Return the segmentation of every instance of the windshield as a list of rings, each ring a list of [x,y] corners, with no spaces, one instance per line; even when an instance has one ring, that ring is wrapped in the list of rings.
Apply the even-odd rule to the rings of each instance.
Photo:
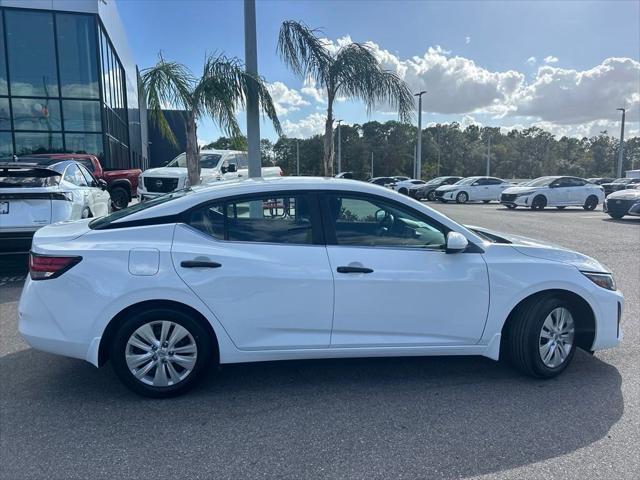
[[[444,181],[446,177],[439,177],[432,179],[425,183],[428,185],[438,184]]]
[[[201,168],[216,168],[221,157],[221,154],[200,154],[200,164]],[[187,168],[186,158],[186,154],[182,153],[172,160],[166,167],[180,167]]]
[[[558,178],[559,177],[542,177],[538,178],[522,184],[519,186],[530,186],[535,187],[542,186],[546,186],[552,183],[552,182]]]
[[[625,183],[630,183],[632,179],[628,178],[618,178],[612,183],[622,183],[627,184]]]
[[[466,178],[462,179],[455,183],[455,185],[466,185],[471,184],[478,180],[479,177],[468,177],[470,178]]]
[[[169,193],[148,201],[138,203],[129,207],[112,213],[102,217],[97,218],[89,223],[89,227],[93,229],[100,229],[108,227],[113,222],[121,219],[133,214],[175,199],[183,197],[193,191],[191,188],[184,189]]]

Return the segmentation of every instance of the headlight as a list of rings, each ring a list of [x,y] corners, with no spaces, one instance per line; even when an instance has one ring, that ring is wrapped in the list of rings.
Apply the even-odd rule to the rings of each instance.
[[[607,273],[583,272],[582,273],[594,283],[599,286],[608,290],[616,291],[616,287],[615,282],[612,275]]]

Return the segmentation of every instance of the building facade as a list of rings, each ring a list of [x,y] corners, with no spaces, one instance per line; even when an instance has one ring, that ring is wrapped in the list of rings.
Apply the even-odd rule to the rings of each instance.
[[[29,2],[18,0],[0,0],[0,157],[23,156],[35,153],[95,153],[107,169],[148,167],[147,117],[143,98],[139,90],[139,73],[126,45],[126,38],[114,0],[33,0]]]

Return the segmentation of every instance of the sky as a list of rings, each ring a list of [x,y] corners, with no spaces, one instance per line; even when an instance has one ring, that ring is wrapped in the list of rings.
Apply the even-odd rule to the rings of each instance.
[[[423,99],[423,125],[454,122],[499,127],[505,131],[538,126],[558,136],[592,136],[604,131],[618,137],[620,129],[620,107],[627,108],[626,138],[640,134],[640,0],[475,1],[301,0],[257,0],[258,69],[269,85],[286,136],[306,137],[323,132],[327,101],[320,87],[291,73],[277,55],[276,48],[279,28],[284,20],[302,21],[318,30],[333,51],[350,42],[366,43],[386,69],[393,70],[404,79],[413,91],[428,90]],[[161,50],[165,59],[183,63],[195,73],[200,73],[206,53],[219,53],[244,59],[243,1],[239,0],[117,0],[134,58],[141,69],[154,65]],[[379,105],[368,115],[364,104],[342,98],[335,104],[335,116],[347,124],[398,119],[390,105]],[[223,134],[211,120],[205,119],[198,126],[199,142],[206,143]],[[277,139],[273,126],[264,120],[261,127],[262,137]],[[239,111],[239,124],[246,129],[245,115]]]

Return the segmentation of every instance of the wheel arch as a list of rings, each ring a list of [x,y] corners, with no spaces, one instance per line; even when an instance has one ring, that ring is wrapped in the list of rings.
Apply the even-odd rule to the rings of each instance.
[[[509,331],[519,312],[531,302],[539,301],[541,298],[551,296],[560,298],[569,303],[577,313],[576,318],[576,345],[586,351],[591,351],[595,340],[596,327],[595,314],[589,302],[580,295],[572,291],[564,289],[549,289],[536,292],[529,295],[518,302],[512,309],[502,327],[501,334],[500,353],[506,352]]]
[[[219,361],[220,353],[220,347],[218,338],[212,325],[203,314],[196,309],[183,303],[173,300],[156,299],[142,301],[128,306],[116,314],[108,323],[101,337],[98,349],[98,366],[103,366],[109,359],[110,343],[121,324],[131,315],[149,308],[160,308],[173,309],[189,315],[196,319],[205,329],[210,336],[216,357],[216,361]]]
[[[131,182],[127,179],[120,179],[116,179],[109,183],[107,190],[110,193],[113,189],[118,188],[122,188],[126,190],[131,200],[133,188]]]

